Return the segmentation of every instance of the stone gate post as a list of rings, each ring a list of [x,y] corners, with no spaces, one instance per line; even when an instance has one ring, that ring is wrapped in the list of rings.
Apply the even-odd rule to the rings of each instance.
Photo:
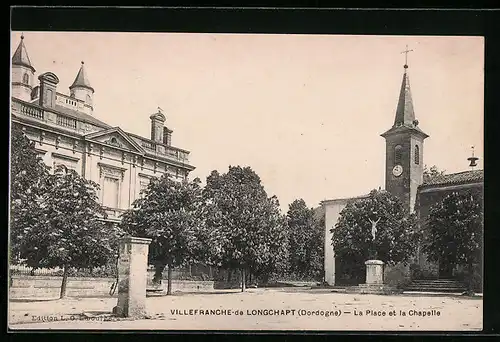
[[[134,237],[125,237],[120,241],[120,245],[118,269],[118,299],[117,306],[112,309],[117,316],[139,318],[144,316],[146,312],[145,308],[146,300],[147,273],[148,257],[148,249],[151,239]]]

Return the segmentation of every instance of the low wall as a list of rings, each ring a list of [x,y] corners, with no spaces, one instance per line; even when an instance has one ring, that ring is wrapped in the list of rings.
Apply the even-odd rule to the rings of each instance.
[[[40,276],[13,276],[9,292],[10,299],[31,298],[59,298],[62,277]],[[69,277],[67,285],[67,297],[110,297],[109,292],[112,284],[115,282],[115,278],[85,278]],[[172,292],[202,292],[214,290],[214,281],[188,281],[172,280]],[[168,281],[164,280],[162,285],[166,288]]]
[[[411,281],[410,267],[401,263],[392,266],[386,265],[384,268],[384,284],[395,287],[403,287],[409,284]]]

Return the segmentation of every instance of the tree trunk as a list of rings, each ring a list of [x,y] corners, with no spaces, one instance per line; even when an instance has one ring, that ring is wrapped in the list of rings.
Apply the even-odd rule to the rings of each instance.
[[[253,273],[249,272],[249,284],[252,285],[252,274]]]
[[[473,265],[470,261],[468,264],[467,291],[467,292],[469,295],[473,295],[474,293],[474,276]]]
[[[167,291],[167,295],[171,295],[172,293],[172,266],[170,265],[168,265],[168,276]]]
[[[245,279],[246,277],[246,273],[244,268],[242,268],[241,271],[241,292],[245,292],[246,288],[246,283]]]
[[[63,268],[63,275],[61,287],[60,294],[60,299],[62,299],[66,297],[66,292],[68,276],[68,271],[69,267],[68,265],[64,265]]]
[[[163,272],[165,268],[166,265],[161,263],[157,263],[156,265],[155,263],[155,271],[153,279],[153,284],[157,285],[161,285],[163,276]]]
[[[232,271],[233,270],[229,269],[227,271],[227,283],[230,283],[231,281]]]

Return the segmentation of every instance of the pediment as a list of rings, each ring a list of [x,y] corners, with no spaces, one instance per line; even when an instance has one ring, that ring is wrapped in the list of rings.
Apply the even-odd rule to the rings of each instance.
[[[126,133],[118,127],[114,127],[109,129],[100,131],[86,135],[84,140],[92,141],[98,143],[107,145],[132,152],[143,154],[145,153],[144,149]]]
[[[45,72],[45,73],[39,76],[38,78],[41,80],[45,80],[52,83],[57,84],[59,83],[59,79],[58,78],[54,73],[50,72]]]

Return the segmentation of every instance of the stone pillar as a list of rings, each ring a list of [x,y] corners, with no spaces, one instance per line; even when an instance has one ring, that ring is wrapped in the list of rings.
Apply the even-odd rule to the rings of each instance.
[[[148,249],[151,239],[134,237],[126,237],[121,240],[120,245],[120,250],[118,268],[119,275],[118,290],[118,299],[117,306],[113,308],[113,313],[122,317],[128,317],[139,318],[144,316],[146,312],[145,308],[147,279]]]
[[[369,260],[365,262],[366,268],[366,284],[371,285],[379,285],[383,284],[383,274],[384,262],[383,262],[379,260]]]

